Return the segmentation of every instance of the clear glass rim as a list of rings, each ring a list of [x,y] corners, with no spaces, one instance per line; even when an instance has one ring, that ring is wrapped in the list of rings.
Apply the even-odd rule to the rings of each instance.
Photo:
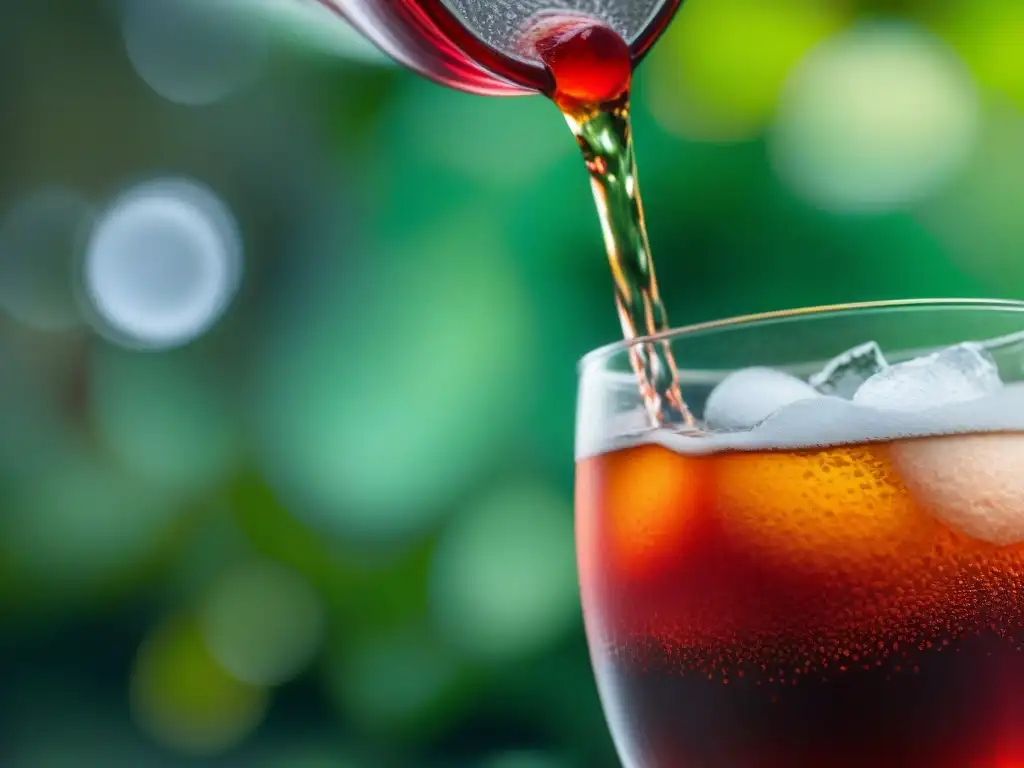
[[[667,330],[657,334],[638,337],[632,340],[621,340],[595,348],[581,357],[576,368],[580,374],[593,363],[627,351],[636,345],[673,339],[691,335],[748,327],[788,320],[807,319],[865,312],[882,312],[909,309],[958,310],[978,310],[1024,312],[1024,301],[1008,299],[960,298],[924,298],[920,299],[885,300],[814,306],[757,313],[704,322]]]

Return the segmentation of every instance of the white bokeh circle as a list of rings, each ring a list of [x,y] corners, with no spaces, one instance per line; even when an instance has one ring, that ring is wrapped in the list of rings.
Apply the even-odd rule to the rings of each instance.
[[[96,329],[113,341],[129,347],[166,348],[183,345],[206,332],[221,317],[237,290],[242,272],[242,243],[237,224],[225,204],[209,190],[190,181],[169,179],[145,183],[128,191],[114,202],[97,222],[86,249],[81,276],[83,293]]]

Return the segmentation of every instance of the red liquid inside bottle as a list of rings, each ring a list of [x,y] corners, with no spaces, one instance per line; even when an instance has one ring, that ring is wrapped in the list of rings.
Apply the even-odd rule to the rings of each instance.
[[[515,44],[497,45],[472,27],[446,0],[304,0],[322,5],[348,21],[397,62],[437,82],[464,91],[487,95],[519,95],[538,92],[554,97],[557,89],[578,96],[585,92],[603,93],[614,87],[614,81],[621,76],[622,62],[628,61],[629,70],[636,66],[670,21],[682,0],[650,0],[650,16],[641,23],[623,22],[619,27],[637,26],[637,31],[631,36],[592,20],[586,22],[572,9],[556,9],[533,15],[550,25],[552,46],[543,51],[535,20],[522,20],[537,49],[532,53]],[[481,0],[483,12],[500,17],[508,4]],[[606,65],[600,56],[604,52],[618,63]],[[621,0],[633,9],[638,0]],[[562,82],[556,87],[554,73]]]
[[[633,61],[629,47],[619,34],[602,23],[583,16],[548,15],[537,19],[524,38],[524,45],[542,61],[552,79],[548,94],[564,112],[573,112],[588,109],[616,101],[628,93],[633,67]]]

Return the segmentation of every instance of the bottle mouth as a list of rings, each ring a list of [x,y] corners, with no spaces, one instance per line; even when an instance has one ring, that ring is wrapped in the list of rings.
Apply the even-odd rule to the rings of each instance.
[[[553,9],[545,0],[501,0],[500,4],[485,0],[404,0],[392,3],[367,2],[363,0],[301,0],[313,6],[319,6],[344,19],[397,63],[445,86],[482,95],[502,96],[552,92],[552,78],[535,50],[523,42],[535,24],[553,17],[594,19],[616,31],[628,44],[633,67],[641,60],[669,22],[683,0],[618,0],[617,5],[605,4],[600,15],[588,14],[578,7],[584,0],[561,0],[567,6]]]
[[[636,60],[643,55],[667,24],[681,3],[681,0],[619,0],[602,5],[602,13],[594,13],[585,8],[580,0],[564,0],[564,7],[553,7],[540,0],[522,0],[518,2],[497,4],[483,0],[441,0],[442,4],[464,27],[468,33],[500,55],[515,59],[534,67],[542,67],[542,60],[529,41],[539,27],[547,27],[560,21],[571,23],[578,21],[601,24],[614,30],[629,44],[632,57]]]

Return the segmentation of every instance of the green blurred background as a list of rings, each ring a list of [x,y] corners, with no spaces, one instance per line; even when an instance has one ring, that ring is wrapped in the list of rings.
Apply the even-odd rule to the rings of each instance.
[[[0,13],[0,712],[0,765],[10,768],[121,766],[597,768],[616,764],[590,673],[576,595],[571,510],[575,359],[619,334],[585,169],[555,108],[541,98],[485,99],[447,91],[392,67],[341,23],[286,0],[206,3],[234,14],[214,19],[183,0],[8,0]],[[794,305],[940,295],[1024,298],[1024,5],[1017,0],[882,3],[829,0],[691,0],[639,72],[634,129],[650,231],[666,302],[676,324]]]

